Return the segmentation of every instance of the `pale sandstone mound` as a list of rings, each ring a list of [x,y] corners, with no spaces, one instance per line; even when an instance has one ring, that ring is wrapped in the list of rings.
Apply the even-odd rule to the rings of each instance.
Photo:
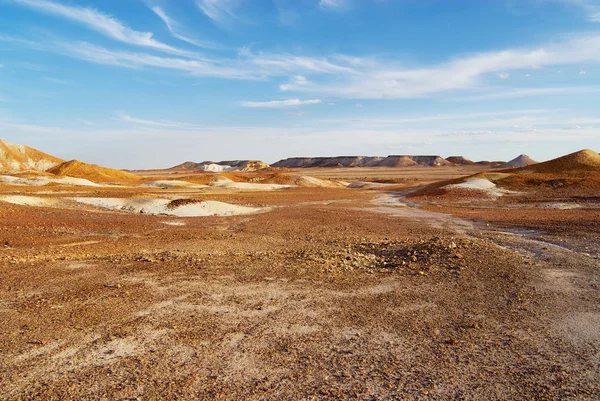
[[[505,168],[514,168],[530,166],[530,165],[537,164],[538,162],[532,159],[527,155],[523,154],[521,154],[516,158],[511,160],[511,161],[505,163],[500,167]]]
[[[86,179],[95,182],[129,182],[138,181],[139,177],[131,173],[119,170],[98,166],[93,164],[89,164],[76,160],[71,160],[47,170],[50,173],[61,176],[67,176]]]
[[[514,172],[523,173],[537,173],[558,174],[564,172],[570,172],[579,170],[588,171],[600,171],[600,155],[592,150],[586,149],[573,153],[545,162],[540,163],[530,166],[524,167],[514,170]]]
[[[338,188],[348,186],[341,183],[325,179],[318,178],[309,176],[301,176],[296,178],[292,181],[294,185],[301,187],[309,187],[332,188]]]
[[[7,142],[0,139],[0,171],[23,171],[28,170],[45,171],[63,162],[63,160],[24,145],[18,145]]]

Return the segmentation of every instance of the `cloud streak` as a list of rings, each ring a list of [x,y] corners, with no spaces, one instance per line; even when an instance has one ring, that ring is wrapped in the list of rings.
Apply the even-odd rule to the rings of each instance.
[[[322,100],[318,99],[302,100],[296,98],[296,99],[281,100],[281,101],[276,100],[263,102],[248,101],[240,103],[245,107],[256,108],[281,108],[288,107],[301,106],[315,104],[320,104]]]

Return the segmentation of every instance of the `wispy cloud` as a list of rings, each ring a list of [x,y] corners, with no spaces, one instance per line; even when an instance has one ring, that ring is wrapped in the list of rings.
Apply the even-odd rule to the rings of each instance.
[[[235,21],[243,21],[233,12],[239,3],[239,0],[196,0],[197,7],[207,16],[221,26],[228,26]]]
[[[239,55],[251,63],[266,70],[286,71],[291,73],[298,72],[323,73],[329,74],[338,73],[342,73],[351,74],[356,72],[353,67],[343,63],[338,63],[327,57],[319,58],[292,55],[290,54],[283,54],[253,53],[249,48],[245,47],[239,51]],[[303,85],[307,83],[307,79],[301,76],[295,76],[295,85]]]
[[[544,0],[547,2],[557,2],[565,4],[570,6],[574,6],[579,8],[583,10],[587,15],[587,19],[591,22],[600,22],[600,5],[597,0]]]
[[[140,32],[128,27],[114,17],[103,13],[95,9],[76,6],[70,6],[47,0],[11,0],[18,4],[46,13],[59,16],[81,24],[106,36],[121,42],[133,45],[151,48],[158,50],[180,55],[192,55],[189,52],[172,47],[153,38],[153,33],[149,32]]]
[[[72,82],[68,81],[52,77],[44,77],[44,80],[50,82],[62,85],[70,85],[71,83]]]
[[[263,102],[257,102],[249,101],[240,103],[245,107],[258,108],[278,108],[298,106],[308,105],[313,104],[317,104],[322,103],[320,99],[301,100],[299,99],[289,99],[280,101],[276,100]]]
[[[198,47],[207,48],[214,48],[218,46],[209,42],[195,40],[188,37],[180,33],[181,29],[178,23],[166,14],[166,13],[161,7],[157,6],[153,6],[149,8],[165,23],[170,33],[176,38],[183,41],[191,44]]]
[[[306,113],[304,112],[287,112],[286,115],[290,117],[302,117],[306,116]]]
[[[302,56],[254,54],[246,51],[241,51],[238,58],[230,58],[218,57],[212,58],[197,56],[193,59],[153,55],[146,53],[113,50],[85,42],[43,42],[19,41],[20,44],[41,51],[48,51],[94,63],[139,69],[144,68],[157,68],[184,72],[194,76],[234,79],[254,80],[277,76],[283,76],[293,73],[332,74],[339,73],[352,74],[355,72],[349,67],[332,62],[325,58],[315,58]],[[308,85],[309,81],[303,75],[297,75],[292,82],[295,85]],[[14,41],[14,38],[4,38],[0,36],[0,41]]]
[[[323,9],[332,9],[336,10],[337,9],[341,9],[346,8],[347,4],[346,0],[320,0],[319,3],[319,7]]]

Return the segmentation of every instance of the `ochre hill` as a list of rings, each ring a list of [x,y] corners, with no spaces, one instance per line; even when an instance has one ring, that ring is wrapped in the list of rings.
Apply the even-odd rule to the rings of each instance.
[[[539,163],[534,165],[511,170],[511,172],[526,173],[534,173],[557,174],[565,172],[582,171],[600,171],[600,155],[596,152],[590,149],[586,149],[573,153],[545,162]]]
[[[45,171],[65,161],[24,145],[18,145],[7,142],[0,139],[0,171],[24,171],[28,170]]]
[[[57,175],[74,177],[87,179],[94,182],[128,182],[137,181],[141,178],[136,175],[124,171],[98,166],[97,165],[84,163],[78,160],[70,160],[72,161],[65,162],[48,170],[48,172]]]

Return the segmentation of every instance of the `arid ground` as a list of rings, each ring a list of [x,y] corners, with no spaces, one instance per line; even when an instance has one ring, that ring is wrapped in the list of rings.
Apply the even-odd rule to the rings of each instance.
[[[499,198],[427,195],[403,197],[424,183],[476,173],[482,169],[366,169],[327,169],[289,173],[357,181],[374,181],[391,184],[359,188],[294,188],[269,191],[249,191],[227,188],[79,187],[57,184],[28,187],[0,184],[0,195],[15,202],[0,204],[0,400],[124,400],[241,399],[598,400],[600,396],[600,197],[565,189],[509,193]],[[227,216],[182,217],[102,209],[69,201],[72,197],[115,198],[170,198],[218,201],[261,209],[259,213]]]

